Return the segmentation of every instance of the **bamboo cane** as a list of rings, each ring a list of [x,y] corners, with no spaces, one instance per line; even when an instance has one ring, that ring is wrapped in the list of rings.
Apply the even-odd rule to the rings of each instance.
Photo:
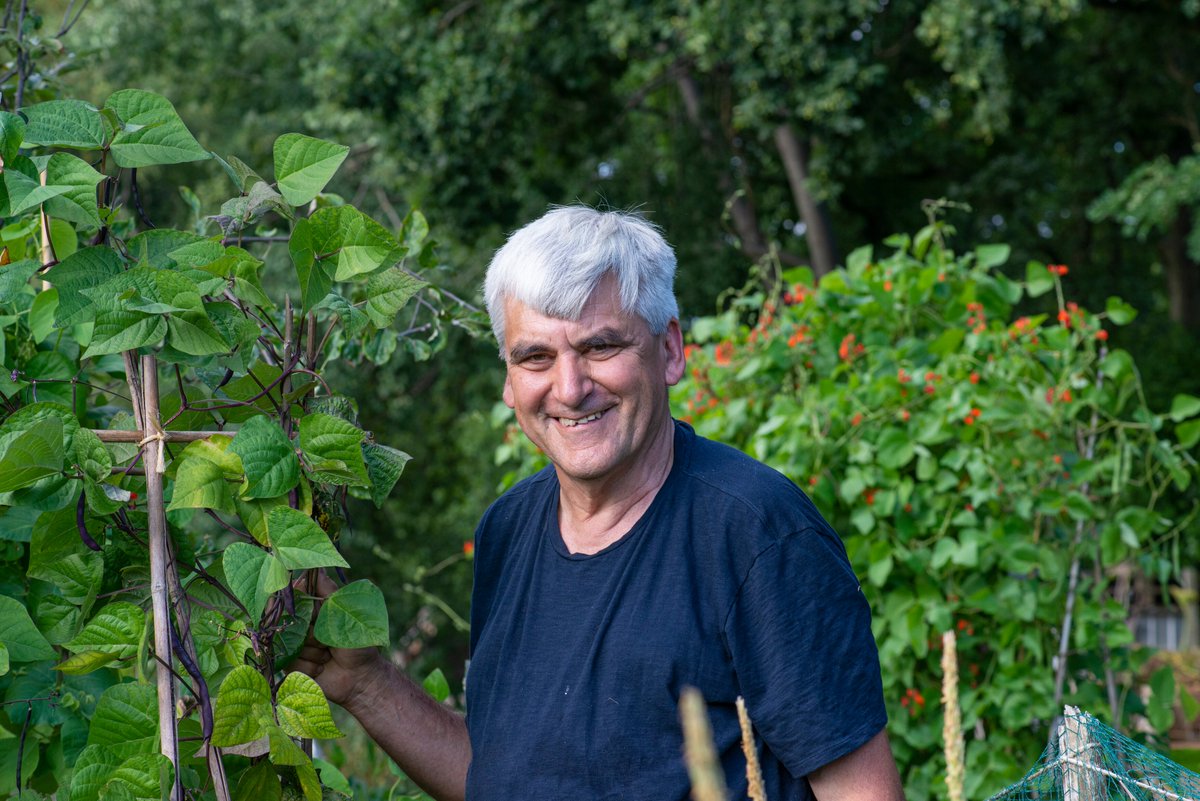
[[[152,606],[155,639],[154,644],[158,663],[156,671],[160,741],[160,751],[172,762],[175,779],[171,794],[172,801],[182,801],[178,734],[175,716],[176,691],[171,646],[167,571],[170,557],[163,488],[162,463],[163,438],[159,420],[157,365],[155,356],[142,356],[141,365],[142,406],[143,418],[139,422],[146,435],[142,441],[145,450],[146,478]]]

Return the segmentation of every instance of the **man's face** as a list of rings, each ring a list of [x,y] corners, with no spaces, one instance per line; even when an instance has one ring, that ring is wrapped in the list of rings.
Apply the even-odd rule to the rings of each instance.
[[[648,468],[646,457],[655,458],[670,418],[666,387],[679,381],[685,368],[678,322],[673,319],[664,333],[655,337],[640,317],[622,312],[615,280],[606,276],[588,301],[578,322],[547,317],[510,298],[505,303],[507,367],[503,401],[516,412],[518,422],[529,439],[546,453],[563,479],[592,483]]]

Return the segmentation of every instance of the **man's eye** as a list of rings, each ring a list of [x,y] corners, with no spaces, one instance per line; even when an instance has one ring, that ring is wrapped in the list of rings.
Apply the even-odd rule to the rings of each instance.
[[[586,353],[591,356],[605,357],[615,352],[616,346],[610,343],[597,343],[589,346]]]

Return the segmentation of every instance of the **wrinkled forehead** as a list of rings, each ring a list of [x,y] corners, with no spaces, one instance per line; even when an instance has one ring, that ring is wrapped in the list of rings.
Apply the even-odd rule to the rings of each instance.
[[[560,313],[557,309],[544,310],[536,308],[511,295],[505,298],[505,330],[506,349],[511,352],[519,344],[523,346],[535,341],[559,337],[569,340],[584,338],[599,332],[608,331],[633,336],[649,332],[649,326],[636,312],[623,310],[619,288],[615,282],[606,279],[599,284],[574,314]]]

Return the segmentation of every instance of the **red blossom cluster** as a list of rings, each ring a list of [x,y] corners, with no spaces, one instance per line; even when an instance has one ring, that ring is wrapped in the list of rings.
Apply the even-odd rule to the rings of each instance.
[[[901,705],[909,711],[910,715],[916,715],[924,706],[926,702],[923,694],[913,688],[908,688],[901,700]]]
[[[801,325],[796,328],[793,334],[789,337],[788,342],[789,347],[795,347],[807,340],[806,339],[809,331],[809,326],[805,325]]]
[[[968,318],[968,326],[972,332],[977,335],[986,332],[986,317],[983,305],[977,302],[972,302],[967,304],[967,310],[972,313]]]
[[[1069,271],[1067,265],[1056,265],[1052,264],[1047,266],[1047,270],[1052,274],[1061,277],[1066,276]]]
[[[855,342],[856,338],[855,334],[849,333],[843,339],[838,350],[839,358],[844,361],[851,361],[855,356],[860,355],[865,351],[864,345]]]
[[[784,292],[783,297],[783,302],[787,305],[797,305],[802,303],[806,300],[809,289],[802,284],[796,283],[789,290]]]
[[[982,411],[978,408],[973,408],[964,416],[963,421],[964,425],[970,426],[973,425],[980,415]]]
[[[1069,388],[1063,389],[1060,393],[1053,387],[1047,389],[1046,396],[1046,403],[1051,404],[1056,403],[1056,399],[1061,402],[1069,403],[1074,399]]]

